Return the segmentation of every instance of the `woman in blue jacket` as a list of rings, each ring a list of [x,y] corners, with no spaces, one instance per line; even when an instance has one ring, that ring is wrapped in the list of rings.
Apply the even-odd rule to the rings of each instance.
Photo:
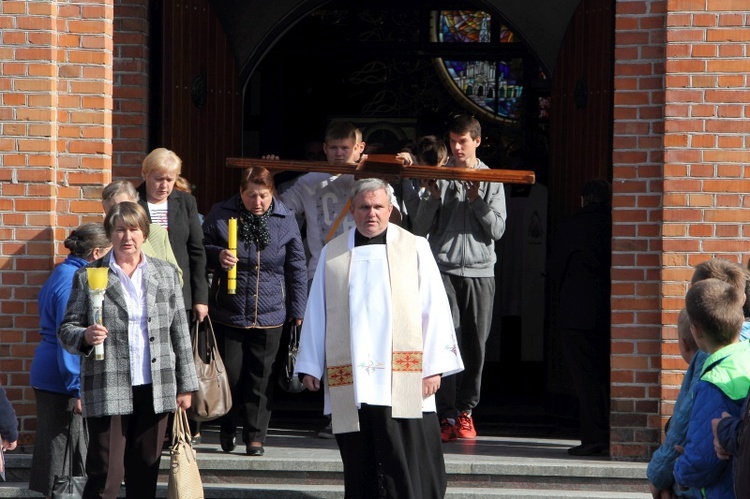
[[[86,223],[74,230],[64,242],[70,254],[53,272],[43,286],[38,297],[41,343],[36,348],[31,368],[30,382],[35,392],[37,413],[37,429],[29,485],[30,489],[50,497],[54,475],[68,475],[67,471],[62,468],[69,433],[72,440],[74,475],[81,475],[80,464],[85,461],[86,449],[81,412],[80,385],[80,357],[68,353],[60,344],[55,334],[63,320],[73,283],[73,276],[76,270],[99,258],[108,252],[111,244],[101,223]]]
[[[274,384],[270,379],[279,345],[284,323],[289,320],[301,325],[306,303],[307,279],[304,251],[298,226],[294,214],[275,197],[273,177],[265,168],[255,167],[243,171],[239,193],[213,207],[204,222],[203,228],[208,264],[214,271],[209,297],[209,315],[214,324],[218,343],[232,388],[233,408],[229,415],[222,420],[220,437],[221,447],[226,453],[234,450],[236,429],[240,414],[244,413],[243,438],[248,456],[261,456],[271,413],[270,408]],[[228,251],[228,221],[231,217],[238,219],[237,256]],[[236,294],[227,294],[227,271],[237,264]]]

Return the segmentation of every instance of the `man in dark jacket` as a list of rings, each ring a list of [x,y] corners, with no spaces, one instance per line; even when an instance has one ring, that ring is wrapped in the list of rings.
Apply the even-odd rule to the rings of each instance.
[[[580,423],[582,444],[568,450],[568,454],[582,456],[607,454],[609,445],[609,414],[610,294],[611,236],[610,185],[604,180],[591,180],[584,186],[582,194],[582,210],[560,224],[551,259],[551,270],[558,299],[556,321],[569,368],[580,404]]]

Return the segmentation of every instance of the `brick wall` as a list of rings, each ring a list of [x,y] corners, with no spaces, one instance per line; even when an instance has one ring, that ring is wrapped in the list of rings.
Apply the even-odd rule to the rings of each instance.
[[[750,191],[750,181],[746,180],[746,164],[750,158],[748,139],[750,128],[748,73],[750,66],[748,43],[750,39],[748,3],[740,0],[671,0],[667,20],[667,39],[664,183],[662,301],[663,316],[662,375],[663,396],[662,413],[665,417],[673,410],[671,401],[676,395],[685,365],[679,356],[676,340],[675,316],[684,305],[684,295],[695,264],[711,257],[721,257],[742,263],[750,247],[744,225],[750,220],[750,201],[745,194]]]
[[[743,223],[750,221],[744,192],[750,192],[750,181],[745,180],[750,110],[745,104],[750,98],[747,74],[750,67],[747,3],[739,0],[707,0],[631,1],[617,0],[614,132],[614,196],[612,429],[613,455],[623,458],[646,458],[659,439],[664,421],[671,415],[686,365],[678,354],[675,323],[695,264],[710,257],[722,257],[741,262],[749,248]]]
[[[661,247],[662,243],[661,222],[662,217],[664,82],[666,0],[618,0],[616,5],[615,36],[613,163],[612,343],[611,454],[619,459],[645,459],[658,442],[660,422],[659,416],[662,319],[660,293]]]
[[[96,200],[102,184],[109,181],[111,164],[112,54],[112,0],[84,2],[16,1],[7,0],[0,3],[0,264],[0,382],[7,387],[21,422],[22,443],[30,441],[35,424],[34,392],[29,386],[29,371],[34,349],[39,340],[36,298],[41,284],[46,280],[53,265],[67,252],[61,244],[70,230],[84,221],[101,219],[101,210]]]
[[[148,151],[149,78],[148,73],[148,0],[114,0],[114,84],[113,95],[114,101],[113,118],[113,152],[112,165],[113,179],[125,178],[140,179],[141,164]]]

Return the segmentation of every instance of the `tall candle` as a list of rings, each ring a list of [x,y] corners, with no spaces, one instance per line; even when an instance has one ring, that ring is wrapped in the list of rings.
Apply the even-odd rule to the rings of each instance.
[[[237,252],[237,218],[230,218],[228,221],[228,249],[236,258]],[[236,264],[227,272],[227,294],[236,294],[236,277],[237,269]]]

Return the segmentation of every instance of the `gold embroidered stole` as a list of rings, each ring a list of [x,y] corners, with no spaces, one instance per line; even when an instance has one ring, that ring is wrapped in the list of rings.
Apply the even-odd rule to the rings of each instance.
[[[422,356],[423,349],[416,239],[411,233],[390,223],[388,230],[386,247],[391,288],[392,324],[392,414],[394,418],[413,418],[418,419],[422,417]],[[359,422],[354,395],[349,302],[349,282],[351,263],[351,253],[348,247],[349,231],[330,241],[326,248],[325,276],[326,314],[326,372],[331,404],[333,434],[359,431]]]

